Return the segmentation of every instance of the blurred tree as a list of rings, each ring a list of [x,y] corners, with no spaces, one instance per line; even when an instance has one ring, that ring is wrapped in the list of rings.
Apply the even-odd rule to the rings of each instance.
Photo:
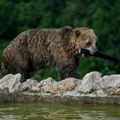
[[[1,39],[5,39],[5,38],[9,39],[13,37],[13,34],[17,33],[16,32],[16,21],[15,23],[16,19],[16,16],[17,12],[14,4],[13,4],[7,0],[0,0],[0,37]]]
[[[85,26],[94,29],[99,39],[99,50],[103,51],[108,54],[110,55],[119,56],[120,46],[120,40],[119,42],[120,36],[120,26],[119,28],[120,22],[120,0],[114,0],[116,1],[108,0],[110,1],[100,0],[75,0],[77,1],[69,0],[50,0],[52,1],[44,0],[9,0],[1,0],[0,3],[0,38],[3,39],[11,39],[21,32],[30,28],[38,28],[36,27],[45,28],[49,28],[60,27],[66,25],[72,26],[73,28],[77,27],[81,27]],[[93,61],[91,61],[85,58],[80,60],[80,63],[78,67],[78,72],[82,75],[86,74],[88,72],[96,70],[101,72],[105,74],[118,73],[120,73],[119,65],[110,64],[110,62],[103,60],[98,59],[94,59]],[[57,73],[52,69],[46,69],[47,72],[43,71],[38,72],[43,79],[49,72],[53,76],[59,78]]]
[[[38,24],[41,20],[43,16],[42,17],[42,13],[41,0],[38,1],[40,2],[35,2],[31,0],[31,1],[25,3],[24,1],[19,3],[19,4],[16,5],[18,10],[18,14],[16,19],[17,23],[17,32],[20,33],[20,32],[30,28],[36,28]]]

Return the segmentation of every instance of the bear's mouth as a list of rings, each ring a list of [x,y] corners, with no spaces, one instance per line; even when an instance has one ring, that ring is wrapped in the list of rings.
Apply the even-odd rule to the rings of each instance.
[[[91,60],[95,57],[93,56],[88,55],[84,54],[81,54],[82,57],[87,58]]]
[[[80,48],[79,50],[79,54],[81,54],[81,56],[89,59],[93,59],[94,57],[88,49],[86,49]]]

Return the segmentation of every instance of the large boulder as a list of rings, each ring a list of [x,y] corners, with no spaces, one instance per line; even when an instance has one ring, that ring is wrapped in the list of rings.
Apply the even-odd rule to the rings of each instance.
[[[99,85],[101,90],[105,92],[104,93],[108,94],[109,95],[120,95],[120,75],[108,75],[110,76],[107,75],[103,77],[99,80]]]
[[[81,85],[79,87],[79,92],[86,94],[90,94],[91,93],[97,89],[97,83],[101,78],[101,73],[99,72],[91,72],[87,74],[86,74],[83,79]]]
[[[21,75],[22,74],[11,75],[13,74],[9,74],[5,76],[0,80],[0,89],[3,90],[7,88],[8,88],[8,92],[11,93],[18,92],[21,85],[20,81]]]

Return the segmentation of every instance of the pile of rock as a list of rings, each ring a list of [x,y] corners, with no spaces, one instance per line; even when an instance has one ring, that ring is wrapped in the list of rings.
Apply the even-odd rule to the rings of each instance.
[[[11,93],[20,93],[20,92],[24,93],[25,91],[36,94],[36,93],[45,94],[43,93],[57,94],[64,96],[68,96],[66,95],[73,96],[86,96],[93,97],[101,96],[99,97],[114,96],[120,96],[120,75],[111,75],[107,76],[107,75],[102,77],[102,74],[98,72],[91,72],[87,74],[86,74],[82,80],[77,79],[73,78],[67,78],[61,81],[58,81],[58,82],[51,78],[46,79],[39,82],[38,81],[29,79],[24,82],[25,83],[20,83],[21,74],[17,74],[15,75],[9,74],[3,77],[0,81],[0,90],[3,91],[5,90],[3,89],[8,89],[8,92]]]

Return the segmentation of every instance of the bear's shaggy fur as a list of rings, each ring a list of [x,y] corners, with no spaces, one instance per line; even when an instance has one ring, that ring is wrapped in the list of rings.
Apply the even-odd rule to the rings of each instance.
[[[80,54],[80,50],[81,48],[85,48],[89,50],[92,55],[96,50],[96,48],[97,38],[93,30],[88,28],[76,28],[74,29],[68,26],[65,26],[59,29],[31,29],[21,33],[10,43],[4,51],[3,54],[2,72],[4,76],[5,75],[10,73],[14,74],[19,73],[22,75],[21,82],[23,82],[28,78],[30,77],[30,73],[36,70],[44,68],[50,66],[55,67],[59,72],[62,79],[69,77],[72,77],[79,78],[79,76],[76,71],[76,69],[78,62],[79,58],[78,54]]]

